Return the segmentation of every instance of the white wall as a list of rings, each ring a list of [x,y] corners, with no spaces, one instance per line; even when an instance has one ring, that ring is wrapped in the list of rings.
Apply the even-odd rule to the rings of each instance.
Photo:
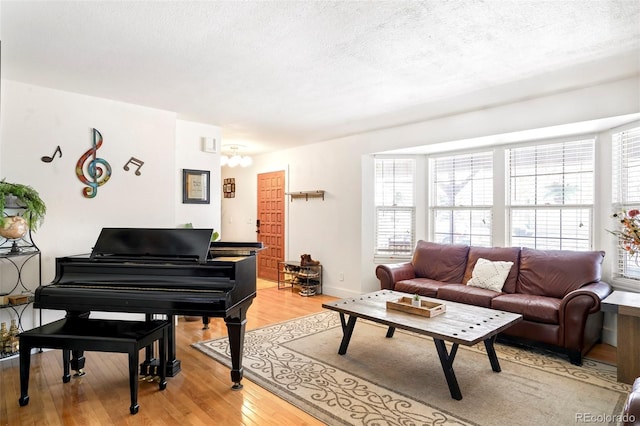
[[[372,165],[374,153],[400,148],[448,142],[465,139],[605,118],[640,112],[640,79],[636,77],[607,83],[597,86],[449,116],[433,120],[366,133],[262,155],[254,159],[254,166],[248,170],[224,169],[223,177],[236,177],[237,188],[253,192],[222,201],[223,217],[222,234],[230,240],[246,238],[255,230],[253,225],[235,219],[256,213],[255,179],[257,173],[290,169],[287,181],[288,191],[323,189],[327,191],[325,201],[317,200],[288,202],[286,225],[287,257],[294,260],[302,253],[309,252],[324,264],[324,293],[340,297],[347,297],[378,289],[373,258],[373,235],[374,223],[372,190],[373,170]],[[341,271],[344,275],[344,281],[339,280]]]
[[[323,283],[332,283],[332,288],[323,287],[326,294],[337,294],[337,282],[353,288],[352,293],[360,293],[360,222],[352,217],[359,214],[361,190],[359,151],[351,152],[349,144],[344,147],[332,146],[330,142],[283,151],[270,155],[259,156],[254,159],[254,166],[248,169],[223,167],[222,178],[232,177],[236,179],[236,197],[222,200],[223,219],[222,224],[222,238],[230,241],[255,240],[255,217],[257,210],[257,174],[285,170],[287,192],[325,190],[325,199],[315,198],[307,200],[297,199],[292,202],[286,196],[285,229],[285,257],[289,260],[299,260],[301,254],[306,253],[323,263]],[[344,282],[339,281],[340,272],[344,274]]]
[[[219,127],[204,124],[178,120],[176,124],[176,162],[178,166],[177,173],[179,180],[176,186],[175,201],[176,211],[175,216],[177,224],[191,223],[195,228],[213,228],[220,231],[221,210],[220,208],[221,190],[220,152],[210,153],[202,151],[202,138],[214,138],[220,147],[221,131]],[[205,170],[210,172],[210,204],[182,204],[183,189],[182,184],[182,169],[188,169]]]
[[[287,164],[279,162],[274,162],[270,168],[257,172],[254,167],[249,168],[235,167],[222,167],[221,173],[221,179],[231,178],[235,178],[235,186],[236,190],[234,198],[222,198],[221,205],[221,239],[224,241],[230,241],[247,242],[256,241],[256,229],[255,222],[257,211],[257,173],[262,173],[282,170],[286,170]]]
[[[202,152],[200,137],[220,137],[220,129],[214,126],[178,121],[175,113],[9,81],[2,80],[0,135],[0,178],[33,186],[40,194],[47,206],[45,221],[33,236],[42,253],[42,283],[49,283],[54,277],[55,257],[90,252],[102,227],[176,227],[188,222],[200,227],[219,227],[220,213],[220,183],[219,156]],[[92,147],[92,127],[102,132],[104,143],[95,154],[109,162],[112,172],[109,182],[99,187],[95,198],[86,198],[81,194],[84,186],[75,173],[76,164],[81,156]],[[211,169],[211,205],[182,205],[182,168]],[[132,156],[144,162],[138,177],[132,168],[127,172],[122,168]],[[63,155],[50,163],[41,162],[40,157],[52,154],[59,144]],[[30,327],[29,318],[25,318],[25,329]],[[0,315],[8,315],[7,310],[1,310]],[[62,314],[47,312],[53,317]]]

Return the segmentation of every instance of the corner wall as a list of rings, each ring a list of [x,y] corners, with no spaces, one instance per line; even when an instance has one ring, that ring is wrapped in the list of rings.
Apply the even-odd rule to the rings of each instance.
[[[0,179],[31,185],[37,190],[47,205],[45,221],[33,236],[42,253],[42,284],[50,283],[54,278],[56,257],[90,252],[102,227],[175,227],[191,221],[195,226],[219,228],[220,212],[220,179],[219,154],[204,153],[201,148],[201,137],[221,137],[219,127],[176,120],[176,113],[9,81],[2,80],[0,135]],[[103,186],[99,186],[95,198],[85,198],[81,192],[85,187],[76,174],[76,165],[82,155],[92,148],[92,128],[98,129],[103,137],[103,145],[96,152],[96,157],[105,159],[111,166],[111,177]],[[207,205],[182,205],[182,168],[206,169],[211,171],[211,203]],[[132,156],[144,162],[136,176],[136,166],[125,172],[124,167]],[[41,162],[41,156],[51,156],[59,144],[63,157],[57,157],[50,163]],[[38,282],[32,268],[25,268],[25,282]],[[49,311],[44,319],[63,316],[64,312]],[[28,317],[23,319],[25,329],[32,326]],[[0,315],[10,314],[3,309]]]

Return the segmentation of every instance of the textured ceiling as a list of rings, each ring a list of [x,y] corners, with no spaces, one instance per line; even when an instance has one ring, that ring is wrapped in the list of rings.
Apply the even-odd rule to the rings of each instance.
[[[240,142],[256,152],[303,144],[485,106],[588,85],[634,73],[640,69],[640,1],[425,1],[333,2],[325,1],[161,2],[91,1],[65,2],[1,1],[1,6],[2,78],[177,112],[180,118],[217,125],[223,128],[223,143]]]

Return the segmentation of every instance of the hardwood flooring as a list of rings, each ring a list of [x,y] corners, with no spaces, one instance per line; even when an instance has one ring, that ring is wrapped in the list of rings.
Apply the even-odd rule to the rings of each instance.
[[[222,319],[216,318],[212,322],[209,330],[201,330],[201,321],[179,321],[176,332],[177,358],[181,360],[182,371],[175,377],[169,378],[166,390],[159,392],[157,383],[140,382],[139,395],[140,412],[134,416],[129,413],[129,398],[127,354],[87,352],[87,374],[66,384],[62,382],[61,351],[53,350],[32,355],[29,395],[31,400],[26,407],[19,407],[19,362],[17,358],[0,361],[0,425],[176,425],[322,425],[319,421],[248,380],[243,380],[244,388],[240,391],[231,390],[230,370],[190,346],[194,342],[226,336],[226,328]],[[336,299],[323,295],[302,297],[288,289],[279,290],[269,282],[263,282],[258,285],[258,294],[248,312],[247,330],[322,311],[322,303]],[[591,352],[606,362],[615,362],[615,347],[600,345]]]
[[[139,388],[140,413],[132,416],[129,412],[128,360],[126,354],[86,352],[87,374],[66,384],[62,382],[61,351],[53,350],[32,355],[29,395],[29,405],[19,407],[19,359],[15,358],[0,361],[0,425],[122,425],[290,425],[318,425],[322,423],[251,382],[245,379],[241,391],[232,391],[229,369],[191,347],[191,343],[226,336],[226,326],[221,318],[212,318],[209,330],[202,330],[201,321],[184,321],[181,317],[176,330],[177,358],[181,360],[182,371],[176,377],[168,378],[167,390],[159,391],[157,383],[141,382]],[[302,297],[288,289],[278,289],[267,282],[260,285],[257,296],[248,311],[247,330],[322,311],[321,303],[336,299],[328,296]]]

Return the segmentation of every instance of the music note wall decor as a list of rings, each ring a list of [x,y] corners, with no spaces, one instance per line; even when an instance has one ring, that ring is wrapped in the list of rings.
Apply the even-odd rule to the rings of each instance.
[[[58,153],[61,159],[62,155],[61,147],[58,145],[52,156],[45,156],[41,157],[41,161],[47,163],[51,163]]]
[[[103,138],[101,134],[97,129],[93,128],[93,146],[81,156],[76,165],[76,173],[80,181],[87,186],[82,190],[84,197],[89,198],[94,198],[97,194],[98,187],[104,185],[109,179],[111,175],[111,167],[109,163],[102,158],[96,158],[96,151],[102,146]]]
[[[124,166],[123,169],[126,171],[130,171],[129,164],[132,164],[133,166],[137,166],[137,170],[135,171],[135,175],[139,176],[141,175],[140,168],[144,165],[144,161],[138,159],[132,156]]]

